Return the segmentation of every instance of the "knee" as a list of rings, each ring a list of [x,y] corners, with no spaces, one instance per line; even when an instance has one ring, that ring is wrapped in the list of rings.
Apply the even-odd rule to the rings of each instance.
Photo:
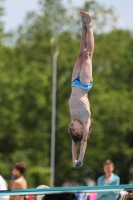
[[[83,53],[84,59],[88,59],[92,58],[93,52],[89,51],[84,51],[84,55]]]

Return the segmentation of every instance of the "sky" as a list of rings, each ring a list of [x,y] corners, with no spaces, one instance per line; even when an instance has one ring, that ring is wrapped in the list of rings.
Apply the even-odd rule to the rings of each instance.
[[[18,25],[22,24],[27,12],[32,11],[39,11],[38,0],[4,0],[2,4],[5,9],[5,15],[3,18],[5,25],[5,29],[6,31],[15,30],[18,26]],[[97,0],[99,3],[110,7],[113,6],[118,14],[119,15],[118,26],[120,28],[128,29],[133,30],[133,24],[131,21],[132,18],[133,20],[133,0]],[[84,1],[86,0],[64,0],[64,1],[66,5],[69,1],[70,2],[75,6],[82,6]]]

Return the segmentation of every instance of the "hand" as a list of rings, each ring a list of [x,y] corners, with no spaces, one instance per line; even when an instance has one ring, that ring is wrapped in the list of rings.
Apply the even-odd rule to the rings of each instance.
[[[78,168],[82,166],[83,165],[83,161],[77,161],[74,166],[74,167]]]
[[[73,162],[74,166],[74,168],[77,162],[76,158]]]

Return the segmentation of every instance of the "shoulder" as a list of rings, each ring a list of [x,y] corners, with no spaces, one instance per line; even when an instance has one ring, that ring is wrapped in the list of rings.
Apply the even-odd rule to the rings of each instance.
[[[20,181],[18,180],[14,180],[13,183],[14,188],[15,186],[19,186],[20,185]]]
[[[11,189],[14,190],[19,189],[19,184],[15,181],[17,180],[14,180],[11,185]]]
[[[5,180],[0,174],[0,180],[5,181]]]
[[[13,187],[17,189],[18,187],[18,189],[21,188],[22,185],[24,181],[22,177],[19,178],[15,180],[14,179],[13,186]]]
[[[103,180],[104,179],[104,175],[103,175],[99,177],[98,180],[99,182]]]
[[[113,173],[113,177],[117,180],[121,179],[120,178],[118,175],[114,174]]]
[[[4,178],[0,175],[0,184],[6,184],[6,182]]]
[[[24,177],[20,177],[20,178],[16,180],[16,182],[17,186],[21,189],[23,189],[27,188],[27,182],[25,178]]]
[[[120,177],[115,174],[113,174],[112,178],[112,182],[116,184],[119,184],[120,182]]]
[[[1,175],[0,177],[0,189],[2,190],[6,190],[7,188],[7,184],[5,180]]]

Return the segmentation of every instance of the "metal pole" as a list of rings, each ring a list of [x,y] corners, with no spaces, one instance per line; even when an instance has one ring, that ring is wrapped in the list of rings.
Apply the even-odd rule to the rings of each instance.
[[[51,174],[50,183],[51,187],[54,187],[54,183],[55,167],[55,141],[56,125],[56,90],[57,74],[57,58],[59,54],[59,50],[58,52],[55,42],[55,39],[53,38],[51,38],[51,47],[53,59],[53,66],[52,70],[53,70],[52,76],[53,74],[52,87],[52,111],[51,132]]]

